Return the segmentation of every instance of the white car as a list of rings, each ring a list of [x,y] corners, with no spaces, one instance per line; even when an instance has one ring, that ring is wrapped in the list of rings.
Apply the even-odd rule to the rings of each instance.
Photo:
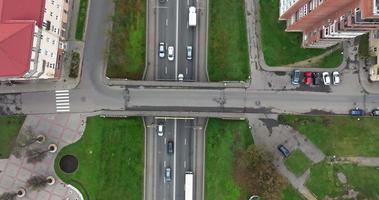
[[[335,71],[332,73],[333,80],[333,84],[336,85],[338,85],[340,82],[340,77],[339,72]]]
[[[173,61],[174,59],[174,47],[173,46],[169,46],[168,49],[168,56],[167,56],[169,61]]]
[[[163,124],[158,124],[157,131],[158,136],[163,136],[164,132]]]
[[[330,85],[331,81],[330,76],[328,72],[323,72],[322,74],[324,85]]]
[[[184,79],[184,75],[182,74],[178,74],[178,79],[179,81],[183,81]]]

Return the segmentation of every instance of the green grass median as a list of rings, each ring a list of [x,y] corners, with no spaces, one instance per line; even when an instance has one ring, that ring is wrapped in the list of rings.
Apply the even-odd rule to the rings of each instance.
[[[13,146],[14,148],[15,141],[25,119],[25,116],[0,116],[0,159],[5,159],[9,157],[11,153]]]
[[[87,12],[88,4],[88,0],[80,0],[79,12],[77,20],[76,28],[75,37],[77,40],[82,40],[85,31]]]
[[[126,78],[136,80],[142,79],[145,66],[146,33],[146,0],[115,0],[115,12],[113,18],[113,25],[111,33],[111,40],[109,49],[107,53],[108,59],[108,65],[106,73],[107,77],[112,78]]]
[[[210,5],[209,10],[208,57],[208,67],[209,77],[211,81],[234,81],[247,80],[250,74],[247,37],[244,0],[236,0],[232,1],[228,0],[210,0],[209,5]]]
[[[63,148],[59,153],[55,161],[55,170],[60,178],[67,183],[78,187],[84,193],[88,194],[90,199],[126,199],[137,200],[143,198],[144,157],[144,126],[141,118],[134,118],[120,119],[110,118],[92,117],[87,120],[85,132],[81,139],[77,142]],[[67,174],[62,171],[59,166],[60,158],[65,155],[74,155],[79,161],[79,166],[77,171],[71,174]]]

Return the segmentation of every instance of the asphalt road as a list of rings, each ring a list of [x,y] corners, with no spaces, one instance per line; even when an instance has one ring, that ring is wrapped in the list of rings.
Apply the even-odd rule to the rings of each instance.
[[[185,192],[184,189],[184,177],[186,171],[197,171],[197,166],[202,165],[203,155],[198,159],[195,151],[196,137],[204,129],[200,126],[197,126],[197,121],[193,119],[178,119],[158,117],[156,118],[145,118],[147,130],[146,135],[146,145],[149,145],[146,150],[146,155],[145,198],[147,200],[167,200],[176,199],[180,200],[184,199]],[[166,167],[170,167],[172,171],[172,181],[165,181],[165,171]],[[174,154],[168,154],[167,149],[167,141],[174,141]],[[163,124],[164,128],[164,136],[157,136],[157,124]],[[195,177],[195,179],[200,183],[201,191],[198,192],[202,194],[202,177]],[[197,186],[197,182],[194,183],[194,194],[196,194]],[[202,175],[202,167],[199,170],[199,174]],[[205,147],[199,147],[200,151]]]
[[[195,4],[194,0],[178,1],[169,0],[164,3],[158,3],[157,12],[157,30],[158,43],[156,45],[157,49],[160,42],[164,42],[167,48],[169,46],[173,46],[175,50],[175,57],[173,61],[169,61],[167,57],[167,50],[164,58],[160,58],[157,53],[157,80],[177,80],[178,74],[184,74],[184,80],[195,80],[195,60],[190,61],[186,59],[186,50],[187,46],[193,46],[193,53],[195,53],[197,47],[194,46],[195,36],[195,27],[188,27],[188,11],[189,5],[193,5]]]

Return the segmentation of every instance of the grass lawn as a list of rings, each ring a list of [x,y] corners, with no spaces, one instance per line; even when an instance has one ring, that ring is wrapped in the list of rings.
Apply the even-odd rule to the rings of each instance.
[[[260,4],[260,17],[262,44],[262,49],[266,63],[270,66],[276,66],[285,65],[308,59],[321,54],[326,51],[322,49],[307,49],[301,48],[302,38],[302,33],[289,33],[284,31],[286,27],[286,21],[279,21],[279,0],[259,0]]]
[[[211,81],[221,81],[228,80],[232,81],[247,80],[250,74],[248,54],[247,32],[246,27],[246,22],[244,8],[244,0],[236,0],[232,1],[228,0],[210,0],[209,17],[209,32],[208,37],[209,41],[208,46],[208,67],[209,77]]]
[[[248,124],[244,121],[227,121],[219,119],[210,119],[207,128],[206,132],[205,177],[205,199],[213,200],[248,199],[248,191],[245,191],[239,186],[234,177],[234,162],[238,155],[238,151],[245,151],[253,142]]]
[[[12,150],[15,141],[21,127],[25,119],[25,116],[0,116],[0,145],[0,159],[4,159],[8,158]]]
[[[359,199],[379,199],[379,170],[375,168],[371,167],[361,167],[356,165],[348,164],[339,164],[331,165],[325,162],[321,162],[312,168],[310,177],[306,184],[306,185],[313,193],[317,195],[318,199],[323,199],[327,196],[332,197],[339,197],[344,194],[346,194],[349,189],[353,189],[359,192]],[[337,173],[343,173],[347,179],[347,183],[343,184],[339,181],[337,177]]]
[[[58,175],[62,180],[79,188],[83,194],[87,194],[90,199],[122,199],[139,200],[143,198],[144,155],[144,130],[143,123],[141,118],[134,118],[120,119],[110,118],[92,117],[88,119],[86,129],[82,138],[77,142],[63,148],[59,153],[55,162],[55,169]],[[77,171],[71,174],[66,174],[59,169],[59,161],[61,157],[68,154],[75,155],[79,161],[79,167]]]
[[[85,29],[86,16],[87,14],[88,0],[80,0],[79,14],[78,15],[76,29],[75,38],[78,40],[82,40],[83,38],[84,33]]]
[[[360,36],[358,52],[359,56],[364,58],[368,58],[370,56],[369,47],[369,35],[367,34],[363,34],[365,35]]]
[[[293,127],[308,138],[311,142],[320,148],[326,155],[349,156],[379,156],[379,150],[378,146],[379,136],[379,118],[366,117],[362,117],[359,121],[355,118],[347,116],[307,116],[285,115],[280,115],[278,120],[282,123],[287,124]]]
[[[111,33],[111,40],[108,52],[108,65],[106,73],[107,77],[112,78],[126,78],[136,80],[142,79],[145,66],[145,34],[145,23],[146,19],[145,15],[146,11],[146,0],[115,0],[115,13],[113,17],[113,28]]]
[[[315,64],[314,67],[323,68],[332,68],[337,67],[342,63],[343,59],[343,55],[341,53],[344,51],[341,49],[337,49],[337,50],[325,57],[318,63]]]
[[[304,200],[304,199],[301,194],[297,191],[291,186],[288,186],[283,190],[282,195],[282,200]]]
[[[293,172],[296,176],[300,176],[312,165],[312,161],[308,159],[304,153],[299,150],[295,150],[295,151],[291,153],[291,154],[287,160],[285,160],[285,164],[288,169]]]

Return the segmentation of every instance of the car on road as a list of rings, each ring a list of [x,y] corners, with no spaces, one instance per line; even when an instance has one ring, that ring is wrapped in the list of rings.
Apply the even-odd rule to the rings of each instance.
[[[339,72],[335,71],[332,73],[333,80],[333,84],[336,85],[338,85],[340,82],[340,77]]]
[[[328,72],[323,72],[322,75],[324,85],[330,85],[331,83],[331,81],[330,76]]]
[[[309,85],[311,85],[313,81],[312,78],[312,73],[310,72],[305,72],[304,75],[304,79],[303,80],[304,84]]]
[[[166,47],[165,43],[164,42],[160,42],[159,45],[159,56],[160,58],[164,58],[165,57]]]
[[[171,172],[171,168],[170,167],[166,167],[165,170],[165,181],[167,182],[171,182],[172,177]]]
[[[280,144],[277,148],[284,157],[288,157],[290,154],[290,152],[284,145]]]
[[[179,81],[183,81],[184,79],[184,75],[182,74],[178,74],[178,79]]]
[[[174,142],[172,141],[168,141],[167,144],[167,153],[169,154],[173,154],[174,150]]]
[[[158,124],[157,131],[158,136],[163,136],[164,132],[164,128],[163,124]]]
[[[187,60],[192,60],[192,46],[187,46]]]
[[[374,116],[379,116],[379,108],[375,108],[377,109],[372,110],[371,115]]]
[[[164,3],[168,0],[159,0],[160,3]]]
[[[297,70],[297,69],[293,71],[292,76],[292,84],[295,85],[299,85],[301,72],[299,71],[301,70]]]
[[[169,61],[173,61],[174,59],[174,47],[173,46],[169,46],[168,49],[168,59]]]
[[[313,73],[312,74],[313,80],[313,84],[316,85],[320,85],[321,84],[321,80],[322,78],[320,73],[319,72],[315,72]]]
[[[353,116],[363,116],[364,114],[364,110],[359,108],[355,108],[351,110],[350,111],[350,115]]]

